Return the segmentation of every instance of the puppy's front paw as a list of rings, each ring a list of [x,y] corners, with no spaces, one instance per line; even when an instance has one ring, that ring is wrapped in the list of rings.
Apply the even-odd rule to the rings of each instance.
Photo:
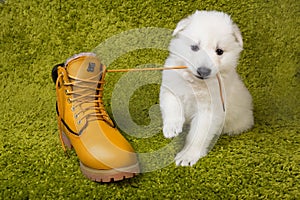
[[[195,164],[199,159],[207,155],[207,153],[202,151],[201,150],[200,148],[188,147],[190,148],[185,148],[176,155],[175,160],[177,166],[191,166]]]
[[[178,121],[174,120],[175,121],[166,122],[164,123],[163,130],[164,137],[168,138],[172,138],[177,136],[178,134],[182,132],[183,122],[179,120]]]

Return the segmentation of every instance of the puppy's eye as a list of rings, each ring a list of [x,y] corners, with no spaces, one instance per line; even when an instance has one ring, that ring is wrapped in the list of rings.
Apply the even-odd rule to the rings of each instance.
[[[217,56],[218,54],[219,56],[223,54],[225,52],[223,50],[218,48],[219,49],[216,49]]]
[[[199,49],[200,49],[198,45],[191,45],[191,50],[197,52],[195,51],[199,51]]]

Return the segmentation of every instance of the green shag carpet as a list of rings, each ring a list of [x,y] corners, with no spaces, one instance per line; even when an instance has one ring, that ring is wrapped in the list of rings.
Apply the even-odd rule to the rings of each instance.
[[[244,1],[236,0],[220,0],[177,1],[161,0],[96,1],[54,0],[50,1],[34,0],[0,0],[0,107],[1,118],[0,129],[0,199],[169,199],[300,199],[300,67],[299,63],[300,49],[299,43],[300,9],[299,0],[277,0],[273,1],[257,0]],[[55,88],[50,76],[52,67],[76,53],[96,50],[101,55],[101,48],[96,48],[115,36],[119,36],[126,31],[143,29],[148,27],[164,29],[166,34],[162,37],[152,38],[154,43],[162,40],[161,48],[142,48],[123,52],[109,64],[109,68],[133,68],[150,64],[162,65],[168,54],[165,47],[170,38],[170,30],[174,29],[179,20],[197,10],[217,10],[229,13],[240,28],[244,39],[244,48],[238,68],[239,73],[253,96],[255,120],[255,127],[244,134],[233,137],[222,135],[208,156],[204,157],[194,167],[178,167],[168,161],[176,154],[176,149],[170,150],[171,154],[166,154],[167,161],[163,167],[155,169],[155,157],[144,163],[150,170],[134,178],[119,182],[103,184],[90,181],[81,174],[77,157],[73,151],[69,151],[70,159],[65,155],[61,147],[58,135],[55,107]],[[135,90],[129,99],[129,109],[132,122],[142,128],[157,120],[158,127],[153,127],[157,132],[143,137],[143,132],[136,135],[124,134],[137,151],[142,153],[157,152],[174,141],[163,139],[160,120],[154,118],[159,115],[157,108],[159,85],[151,81]],[[128,75],[119,73],[109,73],[106,78],[104,101],[109,114],[113,117],[112,100],[119,81]],[[108,44],[121,51],[124,47],[118,43]],[[140,76],[152,77],[147,72]]]

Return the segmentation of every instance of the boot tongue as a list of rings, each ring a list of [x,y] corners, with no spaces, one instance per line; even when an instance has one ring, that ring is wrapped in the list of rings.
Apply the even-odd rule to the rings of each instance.
[[[96,81],[101,79],[101,74],[103,73],[100,73],[103,69],[99,59],[97,58],[95,54],[91,53],[83,53],[76,55],[68,59],[65,64],[68,74],[73,77],[79,79],[87,79]]]

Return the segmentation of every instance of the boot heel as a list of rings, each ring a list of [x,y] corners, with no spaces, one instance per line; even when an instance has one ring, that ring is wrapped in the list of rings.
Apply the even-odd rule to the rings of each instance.
[[[62,134],[61,137],[64,144],[67,148],[68,149],[72,149],[72,145],[70,141],[64,132],[62,130]]]

